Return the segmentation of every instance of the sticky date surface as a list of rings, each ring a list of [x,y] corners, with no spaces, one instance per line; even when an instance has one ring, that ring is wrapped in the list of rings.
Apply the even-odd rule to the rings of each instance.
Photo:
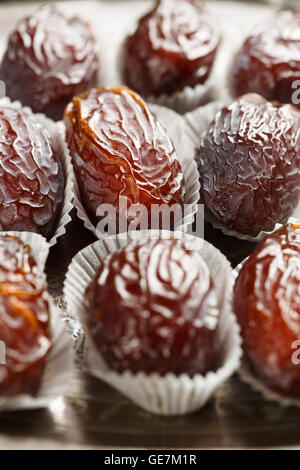
[[[234,307],[242,330],[243,344],[245,353],[250,366],[255,374],[259,377],[271,388],[281,393],[300,398],[300,375],[299,364],[293,363],[292,356],[296,349],[294,343],[300,339],[300,226],[287,225],[269,236],[258,247],[246,262],[241,270],[234,289]]]
[[[99,205],[106,203],[118,206],[120,196],[126,197],[129,205],[142,204],[148,209],[153,204],[183,204],[183,176],[180,165],[176,157],[175,149],[164,128],[139,96],[125,87],[113,89],[100,88],[91,90],[74,98],[65,110],[66,135],[73,162],[82,201],[92,221],[96,223],[97,219],[96,214]]]
[[[37,271],[36,264],[30,253],[30,248],[24,244],[17,238],[0,235],[0,339],[5,343],[6,365],[0,365],[0,395],[12,396],[18,394],[35,394],[38,388],[45,362],[50,346],[49,317],[49,307],[47,298],[45,281]]]
[[[197,373],[204,374],[216,366],[216,328],[219,316],[217,302],[208,267],[200,255],[193,251],[187,251],[180,242],[173,240],[149,240],[130,243],[127,247],[107,257],[101,266],[94,280],[88,288],[87,293],[89,312],[87,319],[89,329],[96,345],[110,368],[122,372],[123,370],[153,372],[163,375],[168,372],[193,374]]]
[[[206,11],[202,3],[196,0],[182,0],[176,1],[176,6],[173,0],[160,0],[152,11],[140,19],[136,31],[126,40],[124,52],[125,75],[127,82],[131,87],[144,96],[166,94],[181,90],[186,86],[193,87],[206,81],[210,73],[220,39],[218,31],[213,19]]]
[[[246,94],[220,111],[202,139],[200,147],[197,152],[203,199],[209,211],[228,228],[255,236],[261,231],[271,231],[276,223],[285,223],[297,205],[300,195],[300,124],[298,110],[290,105],[279,105],[269,102],[255,94]]]
[[[95,48],[95,42],[88,24],[77,17],[66,17],[54,7],[46,6],[38,10],[35,14],[20,21],[15,30],[11,33],[0,69],[0,79],[5,82],[8,96],[13,100],[20,100],[23,105],[29,106],[36,112],[42,112],[54,119],[61,119],[65,107],[73,96],[97,84],[98,60]]]
[[[54,231],[60,211],[64,192],[64,176],[62,167],[59,159],[53,152],[50,139],[45,129],[26,110],[16,110],[8,106],[0,105],[0,230],[8,230],[31,231],[40,233],[46,237],[50,237]]]
[[[289,11],[285,11],[276,14],[270,21],[265,22],[262,26],[257,28],[253,35],[249,36],[244,43],[237,55],[234,62],[232,73],[232,86],[234,94],[237,96],[247,92],[255,92],[260,94],[268,99],[275,100],[284,103],[289,103],[300,104],[293,101],[293,94],[296,93],[295,97],[299,102],[299,92],[295,89],[299,88],[299,84],[294,87],[293,82],[300,79],[300,15]]]

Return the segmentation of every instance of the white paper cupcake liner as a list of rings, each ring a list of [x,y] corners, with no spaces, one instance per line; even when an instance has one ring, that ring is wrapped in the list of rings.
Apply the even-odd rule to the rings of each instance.
[[[57,123],[48,118],[43,114],[34,114],[28,106],[23,107],[19,101],[12,102],[8,97],[0,98],[0,105],[2,104],[17,110],[24,109],[29,113],[47,130],[51,140],[52,147],[54,152],[60,159],[64,171],[65,181],[64,198],[58,222],[54,233],[49,242],[51,246],[55,245],[58,238],[66,232],[66,226],[71,220],[70,213],[73,207],[74,187],[74,173],[69,153],[66,150],[66,146],[64,134],[64,128],[61,122],[57,122]]]
[[[227,99],[213,102],[194,110],[194,111],[188,113],[184,116],[186,124],[186,131],[190,140],[193,142],[194,150],[194,155],[196,150],[199,146],[202,135],[206,132],[218,111],[232,102],[234,99]],[[214,217],[214,215],[207,211],[205,214],[205,219],[212,224],[214,228],[219,229],[226,235],[252,242],[257,243],[264,239],[265,236],[277,230],[282,224],[276,224],[272,230],[268,232],[266,231],[261,231],[256,237],[236,231],[231,230]],[[291,216],[295,218],[300,218],[300,198],[298,205]]]
[[[96,242],[85,248],[74,257],[67,272],[64,288],[64,294],[69,313],[78,321],[82,323],[83,327],[76,350],[77,359],[81,363],[81,367],[96,377],[106,382],[125,395],[135,403],[149,412],[165,415],[180,415],[192,412],[201,408],[214,394],[217,390],[239,367],[241,354],[239,329],[235,317],[231,311],[231,301],[233,282],[231,266],[225,257],[214,247],[205,241],[182,232],[158,231],[151,231],[131,232],[110,237]],[[188,248],[195,249],[201,254],[209,266],[215,285],[221,314],[218,330],[218,338],[220,350],[220,365],[216,372],[209,372],[204,376],[197,374],[191,379],[186,373],[179,376],[170,373],[163,377],[156,374],[146,374],[142,372],[134,374],[128,371],[120,374],[109,369],[88,335],[88,331],[85,327],[85,312],[84,301],[86,288],[92,280],[103,259],[110,253],[114,252],[127,245],[131,240],[150,237],[155,238],[161,237],[170,238],[181,238]]]
[[[280,394],[266,386],[260,379],[253,374],[248,365],[247,361],[243,355],[241,362],[241,365],[238,371],[239,376],[242,381],[247,384],[255,391],[261,393],[265,400],[269,401],[276,402],[285,407],[289,406],[293,406],[300,407],[300,400],[286,397]],[[248,257],[240,263],[233,271],[234,283],[235,283],[238,277],[240,271],[245,263],[249,257]],[[300,223],[300,219],[290,218],[288,223]],[[282,225],[278,224],[279,229]]]
[[[49,302],[50,314],[51,348],[47,357],[44,370],[42,374],[40,386],[36,396],[32,396],[27,394],[22,394],[11,397],[0,396],[0,412],[11,411],[25,409],[35,409],[48,407],[52,401],[64,395],[68,389],[73,376],[73,357],[72,344],[65,324],[56,306],[48,293],[46,293]],[[46,279],[44,272],[46,262],[50,247],[50,245],[45,238],[38,234],[29,232],[23,232],[7,231],[0,234],[16,236],[31,248],[31,253],[37,264],[38,269]]]
[[[182,230],[193,223],[195,215],[198,209],[199,195],[200,187],[198,169],[194,157],[194,145],[190,137],[186,132],[186,127],[185,120],[175,112],[167,108],[156,105],[150,104],[149,107],[166,127],[167,132],[173,143],[183,172],[185,185],[185,194],[184,199],[185,209],[184,218],[176,224],[176,229]],[[74,206],[76,207],[78,216],[83,222],[85,227],[93,233],[96,237],[101,239],[107,236],[98,231],[89,218],[81,201],[79,188],[75,177],[74,182]],[[65,152],[67,160],[71,159],[70,153],[66,145]]]

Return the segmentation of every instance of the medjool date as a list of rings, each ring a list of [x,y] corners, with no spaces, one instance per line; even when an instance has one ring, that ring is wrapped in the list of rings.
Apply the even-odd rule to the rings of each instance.
[[[269,102],[255,94],[247,94],[221,110],[203,137],[197,153],[203,200],[210,213],[227,227],[233,230],[255,236],[262,231],[271,231],[277,223],[285,223],[296,207],[300,196],[300,113],[293,105],[282,105]]]
[[[0,235],[0,339],[5,345],[5,364],[0,366],[0,395],[11,396],[19,394],[35,394],[38,389],[47,356],[50,348],[51,342],[49,327],[49,307],[46,292],[46,283],[38,271],[29,247],[16,237]]]
[[[253,373],[272,389],[282,394],[300,398],[300,371],[299,364],[292,359],[295,352],[295,342],[299,342],[300,334],[300,226],[286,225],[273,234],[266,237],[242,267],[235,285],[234,294],[234,309],[241,327],[245,357]]]
[[[54,232],[60,212],[64,191],[64,176],[62,166],[59,159],[53,152],[50,139],[46,131],[28,111],[15,109],[8,105],[0,105],[0,230],[12,230],[37,232],[49,238]]]
[[[87,290],[88,305],[87,320],[89,329],[96,346],[103,356],[109,367],[119,372],[126,370],[134,372],[143,371],[148,373],[155,372],[163,375],[170,371],[176,374],[186,373],[192,375],[196,373],[204,374],[216,366],[217,349],[216,344],[216,330],[219,318],[219,312],[214,288],[207,264],[197,252],[187,250],[180,241],[161,239],[135,242],[105,258],[94,279]]]
[[[194,87],[198,84],[203,84],[209,76],[220,40],[220,36],[213,19],[206,11],[202,2],[195,0],[160,0],[153,10],[140,19],[136,31],[126,39],[124,54],[125,74],[128,85],[144,96],[165,94],[169,95],[176,91],[180,91],[187,86]]]
[[[77,17],[67,17],[54,7],[45,6],[32,15],[21,20],[10,36],[0,69],[0,79],[5,82],[8,96],[13,100],[19,100],[24,105],[30,106],[35,112],[42,112],[54,119],[61,119],[66,105],[73,96],[97,84],[98,60],[95,48],[95,42],[89,25]]]
[[[176,157],[175,149],[164,128],[139,96],[126,87],[114,88],[103,88],[93,89],[73,98],[65,110],[66,137],[71,154],[82,201],[90,218],[95,223],[100,219],[96,215],[98,207],[102,204],[106,203],[114,205],[118,211],[120,196],[126,197],[129,205],[140,204],[150,210],[152,204],[183,204],[183,176],[180,165]]]
[[[258,93],[270,100],[275,100],[284,103],[292,103],[299,106],[299,89],[300,69],[300,15],[289,11],[284,11],[278,13],[268,21],[265,22],[261,27],[257,27],[255,32],[247,38],[235,58],[232,73],[232,87],[233,91],[236,96],[249,92],[253,92]]]

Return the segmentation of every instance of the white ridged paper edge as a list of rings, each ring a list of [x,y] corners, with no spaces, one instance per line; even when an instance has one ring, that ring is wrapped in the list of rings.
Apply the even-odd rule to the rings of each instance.
[[[185,184],[185,189],[184,204],[189,205],[188,209],[184,215],[182,223],[178,224],[176,228],[181,229],[185,228],[193,223],[198,207],[200,188],[199,176],[197,166],[194,157],[194,145],[190,137],[186,133],[186,125],[183,117],[178,114],[174,111],[158,105],[150,104],[150,108],[164,125],[174,145],[183,172]],[[78,217],[83,221],[85,227],[93,233],[98,239],[106,238],[107,235],[99,233],[90,220],[81,201],[79,188],[75,177],[74,180],[74,205],[76,208]],[[65,148],[66,160],[71,159],[70,153],[65,143]],[[64,124],[61,123],[62,129],[64,128]]]
[[[254,376],[248,366],[247,362],[243,356],[241,361],[241,365],[238,371],[239,376],[242,381],[247,384],[255,391],[261,393],[265,400],[272,402],[276,402],[284,407],[295,406],[300,408],[300,400],[295,399],[287,397],[285,397],[266,386],[259,378]],[[235,283],[238,277],[240,271],[245,263],[249,257],[248,257],[240,263],[233,271],[234,283]],[[290,218],[287,223],[300,223],[300,219]],[[283,224],[278,224],[278,230]]]
[[[61,123],[52,121],[51,119],[40,113],[36,114],[27,106],[23,107],[19,101],[12,102],[8,97],[0,98],[0,104],[3,104],[17,110],[25,109],[29,113],[47,130],[50,137],[53,151],[61,161],[64,172],[65,180],[64,197],[60,215],[55,231],[49,242],[50,246],[55,245],[59,237],[66,233],[66,226],[71,220],[70,213],[73,207],[74,189],[74,174],[70,156],[66,150],[66,145],[64,137],[64,130]]]
[[[52,401],[62,396],[68,391],[73,375],[73,356],[72,343],[67,331],[67,328],[57,308],[49,294],[47,294],[50,310],[50,328],[52,345],[46,361],[37,395],[33,396],[26,394],[22,394],[11,397],[0,396],[0,412],[11,411],[25,409],[36,409],[48,407]],[[31,247],[31,253],[35,260],[39,271],[46,278],[44,272],[45,266],[49,251],[50,245],[45,238],[38,234],[29,232],[23,232],[10,231],[6,232],[1,232],[1,235],[10,235],[15,236]]]
[[[209,128],[209,126],[214,119],[218,111],[232,102],[233,100],[228,99],[224,100],[219,100],[198,108],[184,115],[186,126],[186,131],[190,140],[193,142],[194,148],[194,155],[196,149],[200,144],[201,137],[205,131]],[[264,239],[268,235],[280,228],[281,224],[277,223],[274,227],[274,229],[268,232],[264,231],[260,232],[256,237],[231,230],[219,221],[211,214],[205,212],[205,217],[207,221],[211,223],[214,228],[219,229],[226,235],[238,238],[239,239],[257,243]],[[300,218],[300,199],[299,203],[291,216],[295,218]]]
[[[193,412],[201,408],[214,395],[217,390],[239,367],[241,354],[241,342],[238,325],[231,309],[233,280],[231,267],[224,255],[207,242],[181,232],[157,231],[145,231],[143,232],[131,232],[99,240],[85,248],[74,257],[68,269],[64,286],[64,294],[69,314],[75,318],[78,332],[78,322],[84,324],[85,318],[84,300],[86,287],[94,277],[101,262],[106,255],[126,246],[129,241],[136,238],[163,237],[183,238],[185,245],[191,247],[190,243],[196,243],[199,251],[208,264],[217,290],[218,300],[221,311],[220,324],[218,329],[220,346],[223,350],[222,357],[223,364],[214,372],[210,372],[204,377],[198,374],[191,378],[185,373],[177,377],[171,373],[163,377],[156,374],[147,375],[142,372],[135,375],[127,371],[121,374],[116,373],[108,368],[83,327],[82,334],[77,336],[77,361],[83,369],[112,386],[125,395],[136,404],[150,412],[163,415],[181,415]]]

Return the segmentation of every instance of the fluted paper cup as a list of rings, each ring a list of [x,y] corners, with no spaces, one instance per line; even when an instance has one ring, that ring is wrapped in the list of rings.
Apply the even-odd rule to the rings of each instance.
[[[165,415],[181,415],[198,410],[210,399],[221,385],[238,369],[241,355],[239,328],[231,309],[233,280],[231,267],[224,255],[209,243],[203,240],[181,232],[159,231],[151,231],[131,232],[110,237],[96,242],[85,248],[74,257],[67,272],[64,288],[64,294],[69,314],[78,322],[82,323],[82,334],[78,336],[77,359],[83,369],[117,389],[138,405],[150,412]],[[185,374],[177,376],[170,372],[163,377],[155,373],[147,374],[141,372],[134,374],[129,371],[122,373],[117,373],[109,369],[90,337],[85,322],[86,315],[85,306],[85,295],[86,289],[94,277],[101,263],[106,256],[124,247],[132,240],[150,238],[181,238],[187,248],[197,249],[208,265],[215,285],[220,313],[220,320],[218,328],[219,358],[220,363],[217,370],[209,372],[204,376],[197,374],[192,378]]]

